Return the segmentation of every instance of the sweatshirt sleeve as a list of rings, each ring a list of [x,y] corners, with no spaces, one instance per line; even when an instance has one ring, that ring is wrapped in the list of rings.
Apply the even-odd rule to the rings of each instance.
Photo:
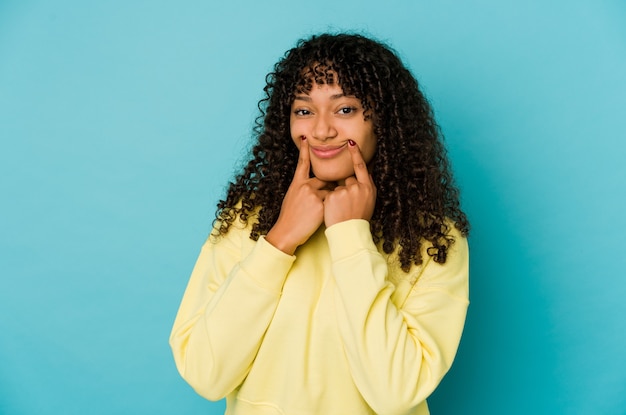
[[[183,378],[201,395],[210,400],[221,399],[239,386],[248,373],[278,304],[286,276],[295,258],[275,248],[262,237],[255,243],[250,241],[245,230],[233,227],[216,242],[210,236],[203,246],[192,273],[177,314],[170,338],[170,343],[177,368]],[[243,249],[244,239],[253,245],[251,249]]]
[[[378,251],[373,243],[368,221],[352,220],[333,225],[326,230],[337,290],[336,298],[338,325],[353,379],[363,397],[377,414],[404,414],[421,403],[432,393],[452,364],[460,340],[468,306],[468,248],[466,239],[453,229],[454,243],[449,250],[446,264],[438,264],[423,251],[423,265],[413,268],[407,276],[409,281],[415,281],[405,301],[397,306],[391,299],[396,286],[387,279],[389,263]]]

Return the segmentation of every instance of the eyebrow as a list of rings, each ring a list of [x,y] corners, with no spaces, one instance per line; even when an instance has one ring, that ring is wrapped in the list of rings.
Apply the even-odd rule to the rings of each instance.
[[[335,100],[344,97],[352,98],[356,98],[357,97],[345,95],[344,93],[338,93],[340,94],[335,94],[331,96],[330,97],[331,100]],[[294,99],[296,100],[300,100],[308,102],[310,102],[313,100],[307,95],[296,95]]]

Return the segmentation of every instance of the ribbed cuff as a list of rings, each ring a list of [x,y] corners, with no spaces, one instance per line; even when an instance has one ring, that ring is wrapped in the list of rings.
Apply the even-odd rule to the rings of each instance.
[[[365,250],[374,252],[378,252],[372,238],[369,221],[361,219],[354,219],[338,223],[326,229],[325,234],[327,238],[330,250],[331,259],[333,262],[338,261],[356,254],[361,251]]]
[[[241,268],[261,287],[271,292],[280,293],[288,272],[295,260],[295,256],[289,255],[276,248],[264,239],[262,235],[257,242],[254,248],[246,258],[241,263]]]

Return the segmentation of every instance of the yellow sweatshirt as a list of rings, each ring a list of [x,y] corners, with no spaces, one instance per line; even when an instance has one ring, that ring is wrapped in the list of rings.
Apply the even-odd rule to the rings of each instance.
[[[294,415],[429,414],[426,400],[451,366],[462,332],[468,304],[468,248],[466,240],[455,229],[452,234],[456,240],[449,251],[447,262],[440,266],[423,251],[424,263],[405,274],[400,268],[395,255],[381,254],[373,242],[368,221],[351,220],[320,229],[291,256],[275,248],[262,237],[256,242],[249,238],[249,229],[234,224],[226,235],[215,240],[211,236],[204,245],[193,271],[174,324],[170,340],[177,368],[184,379],[201,395],[212,401],[227,397],[226,415]]]

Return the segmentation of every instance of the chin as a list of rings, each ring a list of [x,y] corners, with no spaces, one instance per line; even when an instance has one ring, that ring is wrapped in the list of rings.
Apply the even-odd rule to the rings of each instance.
[[[318,171],[313,170],[315,177],[323,181],[330,182],[335,182],[342,181],[349,177],[354,175],[354,172],[340,172]]]

